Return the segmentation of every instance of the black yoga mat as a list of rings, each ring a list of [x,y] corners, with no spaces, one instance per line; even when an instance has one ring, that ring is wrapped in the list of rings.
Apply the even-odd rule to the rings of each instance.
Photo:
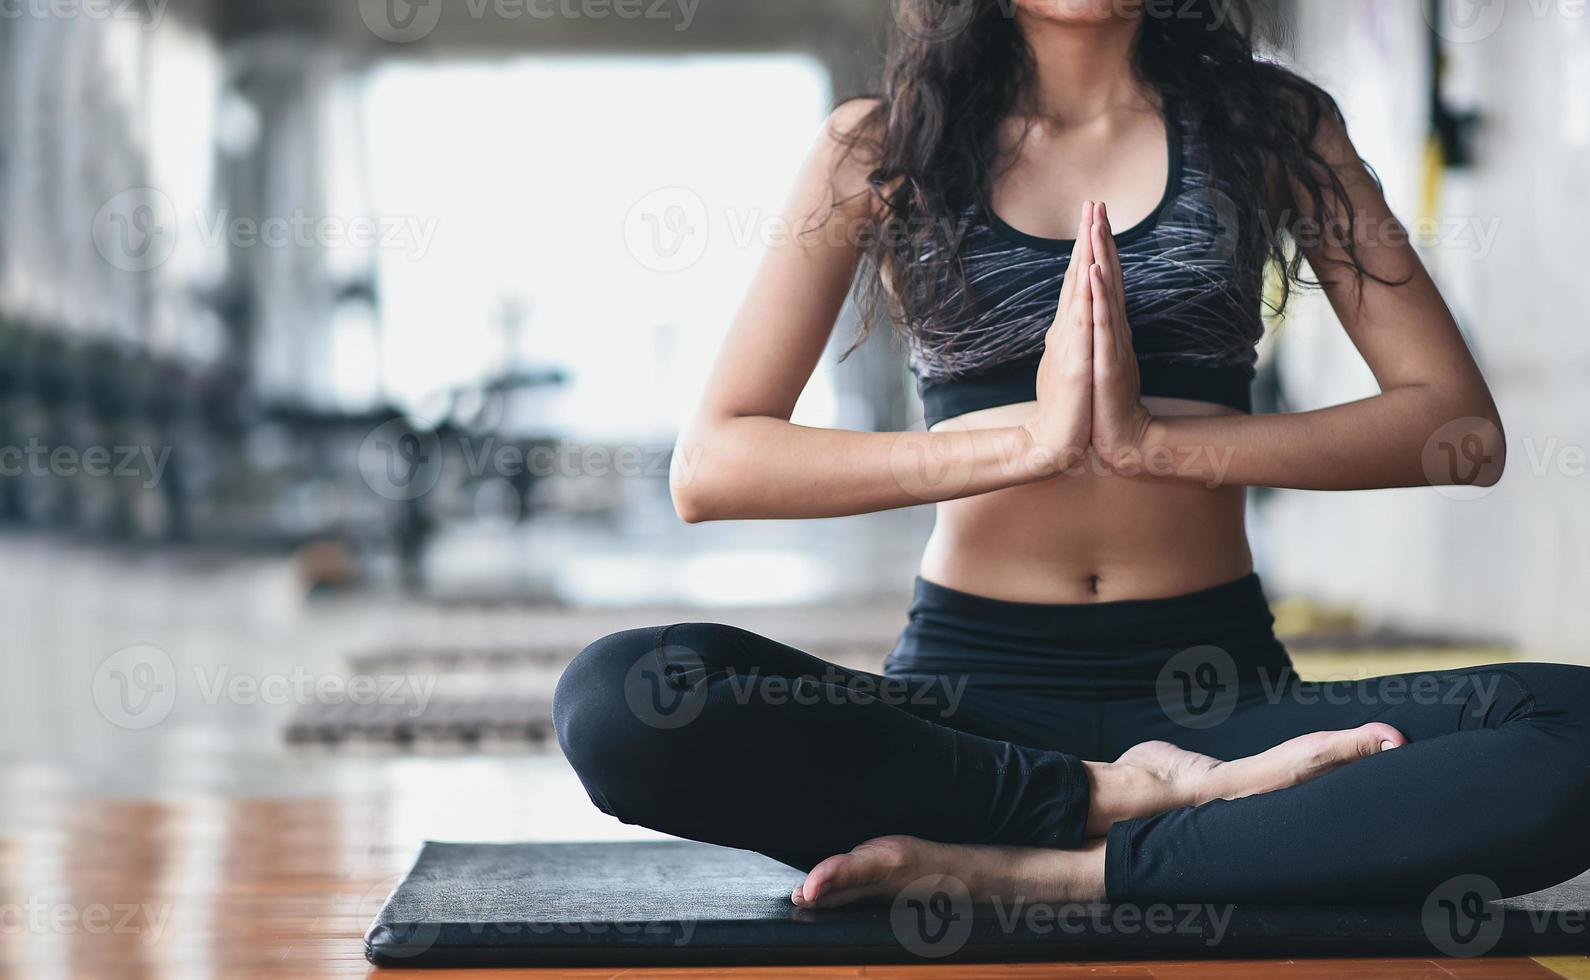
[[[1213,905],[1051,905],[1013,902],[977,907],[952,884],[926,898],[871,908],[815,912],[796,909],[787,897],[803,875],[760,855],[688,842],[571,844],[427,844],[413,868],[388,900],[365,937],[368,959],[381,966],[655,966],[910,963],[1277,956],[1385,955],[1448,956],[1590,952],[1590,876],[1532,896],[1500,902],[1484,878],[1459,878],[1436,890],[1421,908],[1376,907],[1369,895],[1363,907],[1272,907]]]

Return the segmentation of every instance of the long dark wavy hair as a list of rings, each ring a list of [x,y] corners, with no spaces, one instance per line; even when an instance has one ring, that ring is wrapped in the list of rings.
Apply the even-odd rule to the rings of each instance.
[[[841,167],[851,158],[865,163],[876,216],[864,243],[868,273],[857,280],[864,331],[884,313],[906,332],[927,321],[960,278],[956,218],[973,206],[989,209],[992,187],[1001,167],[1000,125],[1014,114],[1026,113],[1036,63],[1008,0],[896,0],[881,95],[866,117],[842,138]],[[1325,122],[1342,119],[1339,107],[1325,91],[1257,54],[1258,39],[1268,30],[1252,0],[1177,0],[1170,4],[1149,1],[1138,14],[1144,20],[1132,55],[1135,72],[1147,87],[1176,102],[1197,123],[1210,152],[1215,174],[1233,198],[1239,253],[1280,269],[1281,287],[1271,306],[1279,313],[1298,287],[1319,285],[1304,272],[1304,255],[1293,237],[1302,216],[1333,222],[1332,241],[1344,248],[1338,271],[1379,280],[1361,262],[1349,192],[1317,147],[1316,136]]]

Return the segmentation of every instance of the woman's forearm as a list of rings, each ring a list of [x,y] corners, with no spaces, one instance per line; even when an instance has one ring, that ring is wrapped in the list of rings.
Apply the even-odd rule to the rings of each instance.
[[[815,519],[857,515],[968,497],[1051,478],[1067,463],[1036,453],[1027,431],[1021,427],[953,432],[867,433],[809,428],[773,418],[741,417],[698,427],[681,441],[675,453],[671,478],[674,501],[681,517],[688,522],[766,519]]]
[[[1150,424],[1139,459],[1117,468],[1123,472],[1134,467],[1143,476],[1185,479],[1213,486],[1258,486],[1291,489],[1339,491],[1455,484],[1494,485],[1501,477],[1506,457],[1505,441],[1493,405],[1441,397],[1436,388],[1416,385],[1390,390],[1366,400],[1312,412],[1277,415],[1161,418]]]

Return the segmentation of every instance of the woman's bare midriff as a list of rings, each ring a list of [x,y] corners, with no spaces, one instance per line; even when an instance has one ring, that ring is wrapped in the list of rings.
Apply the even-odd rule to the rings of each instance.
[[[1164,476],[1126,477],[1103,473],[1097,465],[1082,464],[1081,471],[1038,483],[938,505],[936,526],[922,559],[921,574],[926,580],[962,592],[1013,602],[1070,604],[1165,598],[1191,593],[1240,579],[1254,570],[1245,530],[1245,493],[1241,487],[1220,487]],[[1004,406],[970,414],[952,422],[955,427],[994,428],[1020,425],[1033,414],[1034,404]],[[1232,409],[1180,400],[1144,398],[1144,405],[1158,416],[1231,414]],[[1178,465],[1174,459],[1160,461],[1161,467]]]

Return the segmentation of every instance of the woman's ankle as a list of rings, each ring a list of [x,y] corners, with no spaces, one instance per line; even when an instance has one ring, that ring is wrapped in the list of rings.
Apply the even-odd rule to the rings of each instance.
[[[1085,836],[1089,838],[1104,837],[1114,823],[1156,814],[1191,804],[1188,800],[1179,799],[1177,786],[1146,769],[1135,766],[1106,763],[1083,762],[1090,784],[1090,805],[1085,827]]]

